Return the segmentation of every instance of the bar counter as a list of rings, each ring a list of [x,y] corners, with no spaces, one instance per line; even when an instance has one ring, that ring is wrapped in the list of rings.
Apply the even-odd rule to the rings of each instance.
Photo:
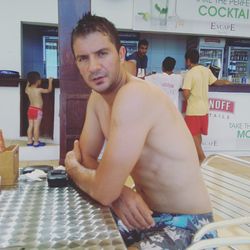
[[[96,250],[100,249],[107,250],[125,250],[126,248],[114,221],[110,209],[102,206],[74,187],[69,184],[67,187],[55,188],[48,187],[46,179],[40,182],[32,182],[20,181],[16,187],[12,188],[2,188],[0,195],[0,249],[22,250],[27,249],[53,249]]]
[[[250,84],[228,84],[230,85],[216,86],[209,86],[209,124],[208,135],[203,137],[202,145],[207,155],[217,153],[226,154],[236,156],[250,156],[250,115],[249,111],[250,101]]]
[[[211,154],[226,154],[234,156],[250,156],[250,115],[249,111],[250,103],[250,84],[235,84],[237,83],[219,86],[215,85],[209,86],[209,91],[208,95],[209,99],[209,122],[208,135],[202,137],[202,146],[207,156]],[[182,91],[181,89],[179,92],[179,103],[178,107],[179,111],[183,113],[185,108]]]
[[[250,84],[228,84],[230,85],[225,85],[219,86],[213,85],[209,86],[209,92],[226,92],[243,93],[250,93]]]

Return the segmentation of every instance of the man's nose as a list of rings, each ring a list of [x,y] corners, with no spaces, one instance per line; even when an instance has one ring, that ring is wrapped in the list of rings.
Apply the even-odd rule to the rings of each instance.
[[[91,72],[95,72],[98,68],[99,70],[100,65],[99,60],[95,57],[94,56],[90,58],[89,63],[89,71]]]

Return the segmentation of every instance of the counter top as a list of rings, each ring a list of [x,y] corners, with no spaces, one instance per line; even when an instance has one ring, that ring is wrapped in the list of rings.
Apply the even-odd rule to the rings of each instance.
[[[0,195],[0,249],[49,249],[47,250],[56,249],[94,249],[125,250],[126,248],[114,221],[110,209],[102,206],[77,189],[71,186],[60,188],[49,188],[46,180],[40,182],[31,182],[19,181],[17,188],[6,189],[2,189]]]
[[[0,87],[18,87],[20,83],[21,84],[25,84],[27,83],[27,79],[19,78],[0,78]],[[54,88],[59,88],[59,79],[53,79],[53,84]],[[42,83],[46,83],[46,84],[48,83],[48,79],[42,79]]]
[[[209,86],[209,91],[212,92],[235,92],[250,93],[250,84],[231,84],[227,85],[223,85],[221,86],[215,85]]]

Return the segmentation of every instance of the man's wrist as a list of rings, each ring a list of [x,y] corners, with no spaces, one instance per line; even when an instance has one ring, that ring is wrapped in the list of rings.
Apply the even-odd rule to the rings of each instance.
[[[70,176],[74,174],[74,172],[76,172],[78,168],[77,163],[76,161],[75,163],[71,163],[70,166],[69,165],[66,169],[67,172]]]

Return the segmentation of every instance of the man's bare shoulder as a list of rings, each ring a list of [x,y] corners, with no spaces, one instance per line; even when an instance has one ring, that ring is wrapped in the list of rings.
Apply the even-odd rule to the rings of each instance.
[[[99,110],[99,111],[104,109],[104,106],[105,108],[107,104],[105,100],[102,96],[102,95],[92,90],[92,91],[89,97],[88,102],[88,109],[91,109],[93,111]]]
[[[141,80],[134,77],[131,77],[131,79],[125,85],[121,87],[117,94],[116,99],[117,100],[125,100],[125,102],[127,98],[131,101],[138,99],[141,100],[145,98],[146,96],[147,89],[149,88],[148,84]]]
[[[136,101],[137,99],[141,101],[147,101],[147,102],[156,97],[158,98],[161,93],[156,85],[148,81],[142,80],[132,76],[128,83],[123,86],[119,91],[117,95],[117,97],[122,98],[128,98],[132,100],[134,99]]]
[[[134,113],[141,117],[141,116],[145,115],[153,109],[154,104],[154,100],[156,100],[157,91],[152,84],[148,83],[143,80],[138,79],[138,81],[137,78],[130,81],[119,90],[114,101],[114,105],[113,106],[117,112],[117,113],[121,112],[122,113],[124,112],[128,114]]]

